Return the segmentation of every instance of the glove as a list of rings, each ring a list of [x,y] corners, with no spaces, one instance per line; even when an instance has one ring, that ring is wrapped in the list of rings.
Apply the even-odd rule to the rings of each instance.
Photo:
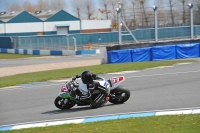
[[[75,81],[76,79],[76,77],[72,77],[72,80]]]
[[[80,78],[80,75],[76,75],[76,78]]]

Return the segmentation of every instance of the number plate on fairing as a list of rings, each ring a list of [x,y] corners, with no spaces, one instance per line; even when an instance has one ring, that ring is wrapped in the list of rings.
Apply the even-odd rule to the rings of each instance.
[[[124,76],[121,76],[117,77],[112,77],[111,81],[112,85],[111,89],[113,89],[117,87],[117,85],[118,87],[120,83],[121,85],[121,81],[122,83],[125,79],[125,77]]]

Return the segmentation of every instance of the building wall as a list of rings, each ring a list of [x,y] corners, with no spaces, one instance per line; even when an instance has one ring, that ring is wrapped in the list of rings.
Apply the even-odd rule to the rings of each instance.
[[[99,29],[109,29],[110,28],[111,30],[111,24],[112,26],[111,21],[112,20],[81,20],[81,27],[82,29],[80,30],[84,30]]]
[[[70,26],[69,27],[69,31],[74,31],[79,30],[79,34],[80,32],[80,21],[57,21],[55,22],[44,22],[44,31],[46,32],[50,32],[57,31],[56,23],[57,24],[69,24]]]
[[[43,31],[43,23],[41,22],[36,22],[34,23],[6,23],[6,32],[7,34],[20,33],[28,33],[26,34],[30,33],[34,33],[41,32]]]
[[[5,28],[3,23],[0,23],[0,36],[3,35],[5,35]]]
[[[81,33],[91,33],[104,32],[111,32],[111,31],[110,27],[109,29],[93,29],[85,30],[81,30]]]

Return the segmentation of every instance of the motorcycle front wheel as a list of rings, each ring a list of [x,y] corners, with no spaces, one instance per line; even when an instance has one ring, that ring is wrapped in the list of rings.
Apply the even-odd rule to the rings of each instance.
[[[127,101],[130,97],[130,89],[129,91],[126,87],[120,86],[117,87],[117,88],[111,91],[111,95],[114,95],[115,98],[112,98],[108,101],[114,104],[121,104]]]
[[[64,109],[68,109],[72,108],[75,104],[74,102],[69,99],[62,98],[59,96],[55,99],[54,103],[57,108],[64,110]]]

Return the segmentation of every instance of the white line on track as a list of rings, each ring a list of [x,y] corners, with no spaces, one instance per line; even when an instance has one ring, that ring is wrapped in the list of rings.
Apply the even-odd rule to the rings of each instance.
[[[25,86],[18,86],[7,88],[8,87],[2,88],[0,88],[0,91],[7,91],[16,90],[20,90],[29,88],[33,88],[34,87],[35,88],[48,86],[59,85],[63,84],[64,86],[64,81],[63,83],[51,84],[43,85],[39,85]],[[15,87],[16,87],[16,88],[15,89]],[[58,87],[58,89],[59,89],[59,88]]]
[[[136,76],[124,77],[126,78],[130,78],[143,77],[150,77],[157,76],[170,75],[184,74],[193,73],[199,73],[200,71],[188,71],[186,72],[181,72],[167,73],[159,74],[145,75]]]

